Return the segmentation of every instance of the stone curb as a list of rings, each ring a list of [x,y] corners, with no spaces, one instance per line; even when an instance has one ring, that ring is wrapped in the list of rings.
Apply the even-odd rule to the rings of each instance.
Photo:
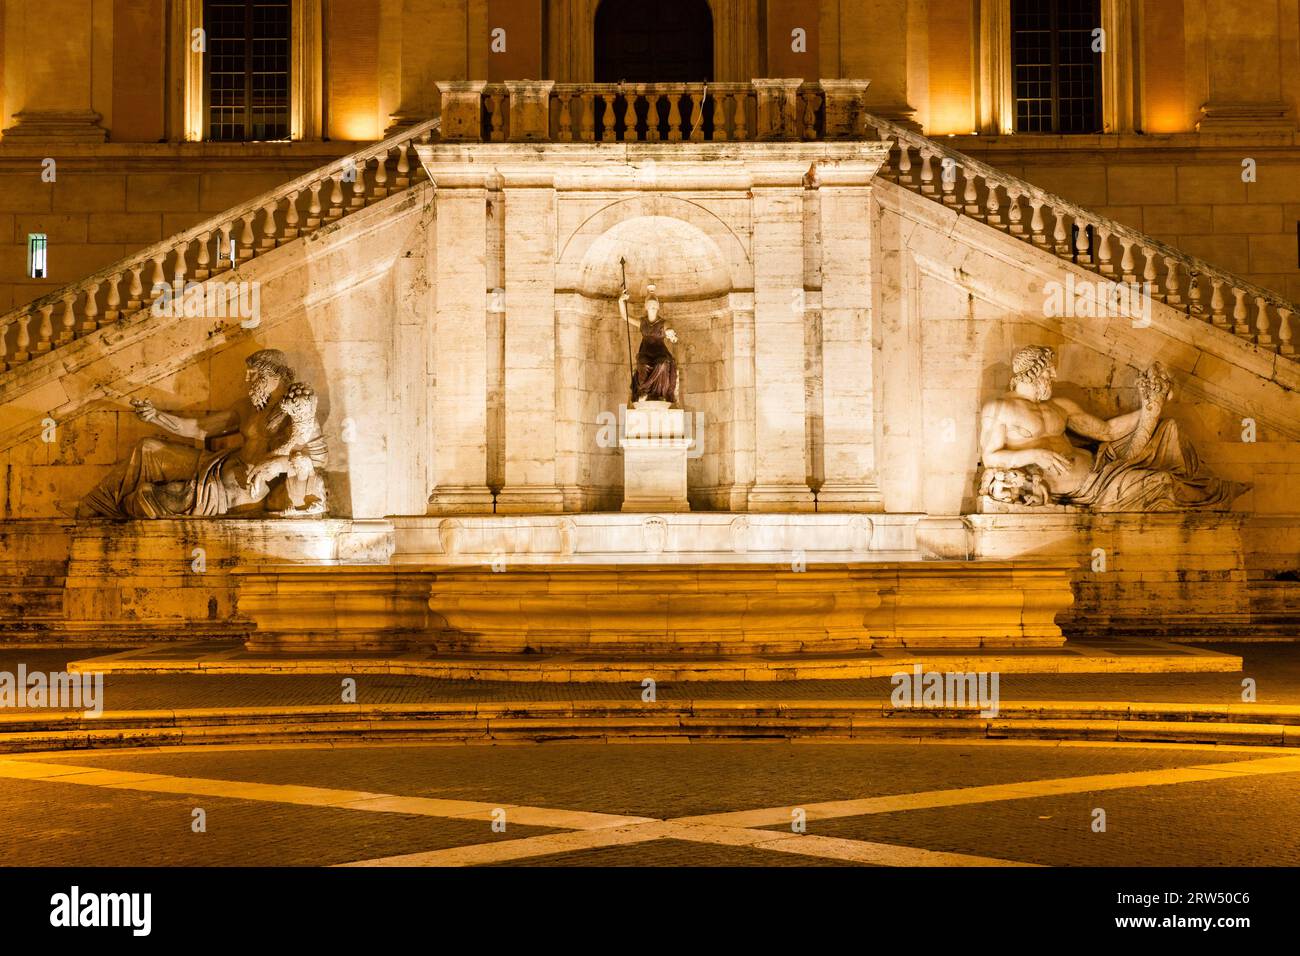
[[[1300,707],[1286,705],[1255,708],[1172,704],[1123,703],[1025,702],[1004,706],[997,717],[981,717],[976,709],[892,709],[880,701],[824,702],[683,702],[685,703],[565,702],[423,705],[401,704],[108,712],[97,718],[71,714],[0,713],[0,752],[228,743],[403,739],[454,742],[539,742],[565,740],[642,741],[685,740],[910,739],[949,737],[1210,743],[1300,747]]]

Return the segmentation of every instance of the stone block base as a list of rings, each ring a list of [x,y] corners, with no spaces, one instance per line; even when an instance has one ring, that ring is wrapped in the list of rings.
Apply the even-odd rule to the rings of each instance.
[[[320,651],[343,652],[396,651],[424,641],[431,574],[382,568],[286,568],[237,574],[240,614],[256,625],[245,645],[250,651],[287,654]]]
[[[620,653],[657,655],[851,652],[876,646],[921,647],[1056,647],[1065,641],[1053,618],[1073,601],[1066,565],[1034,562],[880,562],[809,567],[805,570],[759,565],[693,565],[525,566],[503,572],[471,568],[437,571],[428,605],[441,626],[431,637],[439,650],[462,652]]]
[[[1031,556],[1059,559],[1070,566],[1077,603],[1062,624],[1071,635],[1118,633],[1154,636],[1239,636],[1259,631],[1260,622],[1252,617],[1247,550],[1243,530],[1251,516],[1239,513],[1122,514],[1056,513],[978,514],[964,518],[971,532],[970,549],[974,557],[1008,560]]]

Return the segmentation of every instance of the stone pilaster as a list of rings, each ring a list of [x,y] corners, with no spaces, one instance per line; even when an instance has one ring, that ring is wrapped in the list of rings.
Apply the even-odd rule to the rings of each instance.
[[[14,124],[2,131],[5,142],[50,145],[103,143],[108,137],[93,103],[93,5],[90,0],[49,0],[40,4],[9,4],[6,13],[5,31],[6,109],[12,111]]]
[[[556,194],[550,174],[501,169],[504,185],[505,280],[504,285],[505,334],[504,378],[505,384],[505,483],[496,503],[499,513],[532,513],[563,510],[563,497],[556,480],[556,339],[555,318]]]
[[[791,164],[775,163],[754,166],[753,205],[754,294],[755,482],[748,495],[750,511],[813,511],[814,501],[808,485],[805,446],[806,413],[805,382],[805,315],[801,300],[804,287],[803,171]]]
[[[491,513],[493,502],[487,483],[487,330],[486,212],[487,194],[482,173],[430,173],[435,185],[437,221],[431,235],[436,258],[434,295],[435,299],[434,368],[435,372],[434,427],[435,487],[429,499],[429,513]]]
[[[871,182],[875,163],[828,164],[819,168],[819,190],[822,261],[822,318],[823,482],[818,492],[818,510],[845,511],[879,511],[884,507],[876,480],[874,445],[873,348],[871,322],[871,276],[866,264],[871,261]]]

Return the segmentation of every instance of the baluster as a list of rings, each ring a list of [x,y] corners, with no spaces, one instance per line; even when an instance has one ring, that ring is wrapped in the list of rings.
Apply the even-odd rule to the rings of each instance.
[[[349,201],[350,210],[355,211],[363,208],[367,205],[366,190],[366,175],[369,163],[368,159],[362,159],[354,163],[355,177],[351,185],[351,193]]]
[[[581,138],[583,142],[595,142],[594,93],[583,91],[581,95],[582,114],[581,119]]]
[[[957,167],[954,159],[944,158],[941,163],[940,172],[940,178],[943,204],[949,209],[959,209],[960,203],[956,195],[957,177]]]
[[[383,151],[375,157],[376,165],[373,186],[373,195],[369,201],[373,202],[388,196],[387,151]]]
[[[1043,211],[1043,203],[1036,199],[1031,199],[1032,212],[1030,229],[1032,241],[1035,246],[1046,249],[1049,245],[1049,241],[1046,235]]]
[[[1227,330],[1228,325],[1223,292],[1223,280],[1212,277],[1211,316],[1212,324],[1216,327]]]
[[[681,91],[669,86],[668,93],[669,110],[668,125],[668,141],[673,142],[680,142],[682,138],[682,120],[680,108]]]
[[[75,305],[76,293],[63,296],[63,309],[61,315],[61,327],[57,340],[58,344],[63,344],[71,341],[75,335],[76,318],[75,313]]]
[[[602,119],[604,127],[602,135],[602,142],[614,142],[617,138],[615,111],[616,93],[606,93],[601,96],[605,104]]]
[[[250,211],[240,216],[243,225],[238,242],[238,255],[240,261],[245,260],[253,255],[255,236],[252,228],[252,224],[256,215],[256,211]]]
[[[1257,311],[1255,344],[1265,348],[1269,348],[1274,345],[1275,341],[1271,333],[1267,299],[1262,296],[1255,296]]]
[[[232,237],[234,221],[223,223],[219,228],[216,264],[213,270],[214,274],[222,272],[234,267],[233,258],[236,254],[234,248],[234,241]]]
[[[200,282],[205,281],[211,276],[210,244],[212,232],[204,232],[198,240],[196,260],[195,279]]]
[[[320,194],[323,185],[322,181],[315,181],[310,188],[310,196],[308,213],[305,225],[305,229],[307,233],[313,232],[320,227],[322,210]],[[402,155],[405,156],[405,150]]]
[[[978,190],[976,176],[973,172],[966,170],[964,178],[963,205],[963,212],[968,216],[977,219],[981,217],[982,211],[978,202]]]
[[[162,292],[159,287],[165,287],[169,286],[166,280],[164,265],[168,253],[164,252],[153,257],[152,262],[153,266],[152,279],[145,301],[151,303],[162,296]]]
[[[1074,259],[1080,265],[1088,266],[1092,264],[1092,258],[1090,250],[1088,229],[1089,225],[1086,221],[1076,217],[1074,221]]]
[[[9,360],[7,348],[7,338],[10,327],[13,325],[13,320],[6,318],[0,318],[0,371],[13,367]]]
[[[1054,225],[1052,245],[1056,255],[1063,258],[1071,258],[1073,251],[1073,244],[1069,240],[1066,230],[1064,213],[1053,208]]]
[[[54,332],[52,320],[52,314],[54,306],[51,304],[40,307],[39,311],[40,319],[37,329],[37,338],[34,353],[46,353],[51,347],[54,336]],[[25,335],[26,340],[25,348],[31,345],[30,335]],[[28,317],[29,324],[31,316],[29,312]]]
[[[277,222],[276,215],[278,200],[269,200],[262,208],[264,213],[262,228],[262,237],[258,247],[259,253],[265,252],[275,248],[277,243]]]
[[[178,295],[184,291],[184,284],[187,272],[187,243],[182,243],[175,248],[176,256],[171,283]]]
[[[690,118],[691,128],[690,141],[699,142],[704,140],[703,105],[703,99],[702,92],[691,91],[690,96],[691,109]]]
[[[734,98],[733,94],[725,91],[719,96],[716,92],[712,98],[714,108],[713,119],[713,132],[712,137],[714,141],[724,142],[730,139],[728,112],[730,106]]]
[[[747,141],[749,134],[749,90],[747,89],[738,94],[735,98],[735,109],[732,136],[735,141]]]
[[[398,190],[407,188],[410,184],[410,165],[408,149],[406,145],[401,145],[396,147],[397,157],[395,185]]]
[[[912,173],[912,164],[910,147],[901,140],[898,144],[899,156],[897,164],[897,183],[911,189],[914,184]]]
[[[986,181],[987,190],[985,219],[988,224],[1002,231],[1006,231],[1006,225],[1002,218],[1000,197],[998,193],[999,186],[991,181]]]
[[[25,362],[31,357],[30,347],[31,343],[30,328],[34,315],[30,310],[20,316],[16,341],[16,351],[14,355],[14,363]],[[49,321],[48,312],[52,307],[48,306],[42,306],[42,323],[48,325]]]
[[[1178,276],[1179,263],[1174,259],[1166,256],[1164,260],[1166,266],[1164,300],[1168,304],[1172,306],[1180,305],[1183,301],[1180,291]]]
[[[1010,234],[1020,238],[1025,238],[1025,229],[1022,219],[1021,196],[1018,192],[1008,190],[1007,229]]]
[[[1202,301],[1202,291],[1200,285],[1200,273],[1194,270],[1189,272],[1188,289],[1188,314],[1195,317],[1200,317],[1204,315],[1204,305]]]
[[[1232,331],[1235,335],[1245,338],[1250,338],[1250,330],[1247,322],[1248,312],[1245,302],[1245,291],[1233,288],[1233,293],[1235,300],[1233,315],[1234,323]]]
[[[1121,280],[1125,283],[1131,285],[1137,283],[1136,266],[1133,251],[1134,240],[1122,236],[1119,240],[1123,249],[1120,266]]]
[[[636,100],[636,89],[634,88],[630,91],[623,91],[624,106],[623,117],[624,132],[623,137],[624,141],[635,141],[639,139],[636,127],[636,114],[635,110]]]
[[[86,289],[86,300],[83,315],[83,321],[78,327],[78,331],[84,334],[94,331],[99,328],[98,316],[99,312],[97,299],[98,286]]]
[[[283,231],[283,241],[288,242],[298,237],[300,220],[298,209],[299,190],[292,190],[287,198],[287,203],[285,215],[285,227]]]
[[[1145,262],[1143,276],[1143,294],[1153,300],[1158,293],[1157,279],[1156,256],[1149,250],[1143,247],[1143,253]]]
[[[931,150],[921,149],[920,191],[923,195],[933,198],[937,192],[934,182],[934,173],[932,163],[933,154]]]
[[[339,173],[330,177],[331,185],[330,205],[327,217],[330,222],[334,222],[343,216],[343,207],[344,197],[342,186],[343,174]]]
[[[112,277],[108,284],[106,298],[106,308],[103,320],[105,324],[117,321],[121,315],[121,303],[119,287],[123,274],[117,274]]]
[[[1290,322],[1292,313],[1289,309],[1279,307],[1278,354],[1285,356],[1294,356],[1296,352],[1293,343],[1293,335]]]
[[[556,138],[560,142],[572,142],[573,137],[571,107],[572,93],[565,91],[558,91],[556,95],[557,111],[557,120],[558,124]]]
[[[1093,229],[1094,238],[1096,245],[1096,260],[1098,271],[1103,275],[1110,277],[1114,275],[1115,271],[1111,256],[1110,239],[1110,233],[1099,225],[1094,224]]]
[[[141,275],[143,266],[139,263],[130,267],[131,281],[128,291],[128,299],[126,309],[128,313],[133,313],[141,308],[143,304],[143,289]]]
[[[652,142],[657,142],[661,140],[661,135],[659,126],[662,119],[660,105],[662,97],[655,86],[650,85],[646,96],[647,108],[647,121],[646,140]]]

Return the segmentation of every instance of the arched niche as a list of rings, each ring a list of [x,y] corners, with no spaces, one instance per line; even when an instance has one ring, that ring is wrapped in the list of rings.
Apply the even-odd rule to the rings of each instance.
[[[615,223],[589,243],[577,265],[574,288],[557,294],[559,392],[557,407],[562,446],[569,452],[565,480],[580,492],[583,510],[617,510],[622,500],[623,457],[616,443],[609,441],[610,428],[629,401],[630,358],[639,346],[639,330],[621,320],[616,303],[625,276],[632,298],[628,308],[634,320],[643,314],[647,283],[654,281],[664,323],[677,332],[678,341],[672,348],[681,372],[679,405],[688,411],[700,449],[688,459],[687,479],[692,508],[699,510],[729,508],[736,477],[735,432],[741,412],[735,364],[735,323],[730,301],[733,290],[730,265],[717,242],[696,225],[667,215],[636,215]]]

